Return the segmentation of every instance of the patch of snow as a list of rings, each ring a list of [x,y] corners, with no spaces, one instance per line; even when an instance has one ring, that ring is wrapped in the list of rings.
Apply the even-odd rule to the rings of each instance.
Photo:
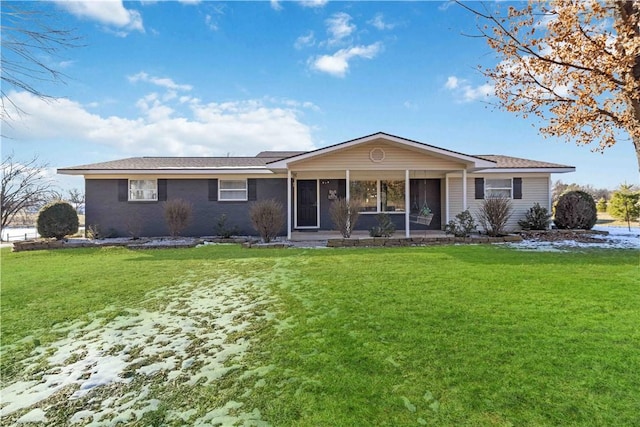
[[[555,252],[564,252],[572,250],[593,248],[608,249],[640,249],[640,227],[632,227],[630,232],[627,228],[620,227],[602,226],[595,226],[592,230],[606,233],[596,233],[588,235],[596,241],[588,242],[580,242],[573,240],[545,241],[531,240],[525,240],[515,243],[504,243],[505,246],[520,250]]]
[[[27,423],[46,423],[47,421],[46,415],[44,411],[40,408],[36,408],[19,418],[17,421],[18,424]]]
[[[265,288],[261,286],[259,292],[251,290],[257,285],[255,279],[241,279],[228,275],[216,279],[192,280],[187,277],[182,285],[169,287],[149,293],[140,306],[157,307],[156,311],[129,308],[120,310],[122,314],[108,322],[105,317],[113,313],[113,306],[97,313],[91,322],[72,322],[56,325],[56,332],[68,332],[66,337],[48,345],[38,347],[23,363],[22,372],[29,373],[10,384],[3,384],[0,416],[4,419],[14,413],[38,405],[46,409],[35,409],[19,419],[43,419],[55,405],[46,405],[47,400],[56,397],[64,387],[69,400],[89,399],[93,409],[87,409],[87,405],[78,405],[78,412],[69,414],[68,423],[108,424],[129,423],[140,419],[144,413],[157,410],[160,401],[151,397],[148,385],[132,390],[134,378],[151,377],[188,384],[208,385],[215,382],[232,370],[242,368],[241,359],[252,343],[249,333],[243,333],[253,324],[264,321],[265,315],[261,307],[272,300]],[[209,420],[243,420],[247,423],[260,424],[254,413],[229,416],[229,410],[237,408],[234,401],[210,416]],[[196,413],[172,412],[175,418],[168,417],[167,421],[187,422]],[[101,393],[107,386],[109,391]]]

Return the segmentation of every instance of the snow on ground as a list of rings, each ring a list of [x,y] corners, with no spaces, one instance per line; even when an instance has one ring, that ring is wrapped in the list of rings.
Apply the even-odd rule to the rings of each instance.
[[[555,251],[559,252],[578,249],[592,248],[613,249],[640,249],[640,227],[631,227],[631,231],[625,227],[596,226],[592,229],[596,231],[607,232],[600,234],[592,234],[588,235],[595,241],[585,242],[581,242],[573,240],[546,241],[536,240],[526,240],[516,243],[504,243],[505,246],[520,250],[539,251]]]
[[[66,338],[37,349],[23,363],[24,376],[10,384],[2,383],[0,413],[0,424],[47,423],[64,413],[64,426],[79,423],[95,426],[112,425],[139,420],[145,413],[157,410],[159,402],[149,385],[162,378],[161,387],[179,385],[191,387],[211,385],[229,372],[241,368],[241,360],[251,343],[248,327],[264,320],[271,314],[264,312],[264,306],[269,300],[267,289],[236,277],[225,277],[206,281],[187,280],[184,284],[149,294],[141,306],[155,309],[118,309],[118,316],[107,322],[106,317],[116,309],[112,306],[97,314],[92,322],[59,324],[53,331],[67,333]],[[264,424],[255,410],[241,411],[242,402],[229,402],[221,408],[211,408],[203,413],[171,411],[166,420],[206,425],[214,420],[223,420],[230,423],[250,421],[255,425]]]

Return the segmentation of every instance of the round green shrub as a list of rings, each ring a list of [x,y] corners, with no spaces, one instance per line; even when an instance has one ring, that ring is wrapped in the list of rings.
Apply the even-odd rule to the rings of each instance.
[[[37,229],[39,234],[43,237],[49,238],[53,237],[59,240],[70,234],[74,234],[78,231],[79,223],[77,212],[70,204],[62,201],[55,201],[44,206],[39,212],[37,220]]]
[[[557,228],[562,229],[582,229],[589,230],[594,226],[597,220],[597,214],[596,203],[591,195],[582,191],[570,191],[561,195],[555,207],[555,213],[554,222]]]

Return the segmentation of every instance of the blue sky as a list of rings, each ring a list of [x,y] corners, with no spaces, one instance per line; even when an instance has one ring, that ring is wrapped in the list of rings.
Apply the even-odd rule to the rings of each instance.
[[[2,151],[25,161],[36,155],[50,166],[52,174],[62,188],[83,187],[82,178],[55,176],[54,168],[139,156],[252,156],[263,150],[303,150],[323,147],[380,131],[469,154],[502,154],[577,166],[576,173],[555,175],[554,179],[611,188],[623,182],[637,183],[637,163],[631,141],[624,140],[602,154],[561,140],[545,139],[536,132],[535,123],[492,108],[491,84],[474,68],[493,65],[498,61],[483,40],[462,35],[475,32],[476,19],[461,7],[447,2],[388,2],[264,1],[248,2],[178,1],[106,2],[77,2],[21,3],[22,7],[54,11],[52,26],[75,29],[84,46],[65,51],[58,57],[41,57],[45,62],[67,74],[66,85],[43,83],[38,88],[61,99],[47,103],[19,91],[9,95],[28,114],[14,115],[10,126],[3,125]]]

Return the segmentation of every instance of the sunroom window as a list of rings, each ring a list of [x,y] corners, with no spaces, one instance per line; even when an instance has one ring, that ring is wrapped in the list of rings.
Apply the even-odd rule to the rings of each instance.
[[[512,198],[512,179],[485,179],[484,185],[485,191],[485,198],[495,198],[499,197],[506,198]]]
[[[158,201],[157,180],[129,180],[129,201]]]
[[[247,193],[247,180],[219,180],[219,201],[244,201],[248,200]]]
[[[381,180],[369,180],[367,181],[350,181],[350,198],[356,200],[360,200],[362,204],[361,212],[403,212],[405,208],[405,181]]]

